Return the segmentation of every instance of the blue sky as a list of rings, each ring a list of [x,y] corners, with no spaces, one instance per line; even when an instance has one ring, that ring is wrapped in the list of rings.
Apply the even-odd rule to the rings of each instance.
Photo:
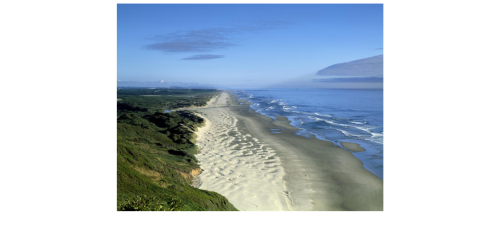
[[[169,82],[176,81],[205,83],[226,86],[261,86],[280,82],[306,75],[310,75],[330,65],[383,54],[383,6],[379,4],[299,4],[295,5],[271,4],[237,4],[233,5],[215,4],[210,5],[192,4],[119,4],[117,32],[118,38],[118,80],[151,81],[163,80]]]

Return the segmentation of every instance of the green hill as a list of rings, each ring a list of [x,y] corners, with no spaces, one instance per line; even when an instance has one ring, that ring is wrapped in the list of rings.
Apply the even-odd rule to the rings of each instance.
[[[167,113],[161,112],[167,109],[171,109],[195,105],[198,106],[203,105],[218,92],[214,90],[155,89],[159,95],[154,97],[144,96],[145,89],[119,89],[118,98],[123,99],[118,101],[117,114],[117,210],[128,211],[198,211],[209,210],[213,211],[236,210],[232,204],[224,197],[218,193],[199,189],[191,186],[193,177],[201,172],[194,155],[198,152],[193,131],[204,125],[204,120],[188,111],[178,111]]]

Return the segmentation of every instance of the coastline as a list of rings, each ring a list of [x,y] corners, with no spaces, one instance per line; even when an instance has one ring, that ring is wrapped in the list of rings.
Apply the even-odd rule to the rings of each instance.
[[[200,152],[197,156],[203,171],[197,178],[198,186],[202,189],[214,191],[223,195],[240,210],[383,210],[383,181],[363,167],[362,162],[346,150],[327,141],[295,135],[296,128],[290,125],[286,118],[273,119],[250,110],[248,104],[239,103],[233,95],[223,92],[217,96],[204,107],[190,109],[205,118],[208,124],[197,132],[197,144],[200,148]]]

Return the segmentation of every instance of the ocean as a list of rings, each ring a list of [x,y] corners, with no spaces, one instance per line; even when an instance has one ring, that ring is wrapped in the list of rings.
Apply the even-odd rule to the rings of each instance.
[[[247,90],[233,91],[239,99],[251,102],[251,108],[262,114],[276,119],[276,115],[286,117],[291,121],[291,125],[302,130],[296,133],[306,137],[315,136],[319,139],[325,140],[341,146],[340,142],[348,142],[360,144],[367,151],[361,152],[353,152],[353,155],[362,161],[365,168],[383,180],[383,90],[361,89],[263,89],[261,90]]]

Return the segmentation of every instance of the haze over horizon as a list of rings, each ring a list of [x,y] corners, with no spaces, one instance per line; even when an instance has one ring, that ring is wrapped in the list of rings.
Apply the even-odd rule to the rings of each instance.
[[[319,78],[316,72],[332,65],[377,56],[383,54],[383,4],[315,4],[311,5],[267,4],[238,4],[234,5],[220,4],[207,5],[199,4],[118,4],[118,24],[117,28],[118,46],[118,80],[127,81],[193,82],[228,87],[269,87],[291,82],[297,79],[310,79]],[[334,88],[366,88],[381,87],[382,84],[366,83],[328,82]],[[294,84],[298,87],[306,85]]]

